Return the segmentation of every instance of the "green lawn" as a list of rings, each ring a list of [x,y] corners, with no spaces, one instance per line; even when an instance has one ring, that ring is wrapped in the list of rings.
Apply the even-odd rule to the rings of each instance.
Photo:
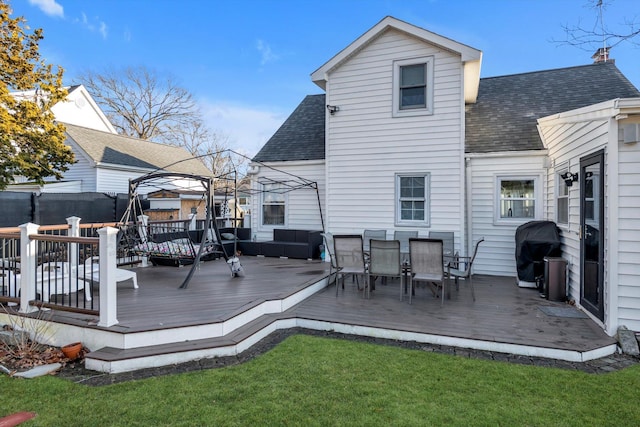
[[[602,375],[465,358],[351,341],[296,335],[287,339],[271,351],[247,363],[238,366],[155,378],[100,387],[92,387],[71,383],[53,376],[28,380],[0,377],[0,415],[26,410],[37,412],[38,418],[22,425],[63,426],[151,425],[190,426],[254,425],[339,426],[409,425],[510,426],[640,426],[640,366]]]

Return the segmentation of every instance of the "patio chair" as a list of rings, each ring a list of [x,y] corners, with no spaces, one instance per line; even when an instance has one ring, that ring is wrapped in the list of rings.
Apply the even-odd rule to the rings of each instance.
[[[366,266],[364,258],[363,243],[362,235],[333,235],[334,245],[334,252],[336,263],[337,275],[342,275],[342,287],[344,290],[344,277],[351,274],[355,279],[359,290],[360,287],[356,277],[361,276],[366,280]],[[336,297],[338,294],[338,287],[336,282]]]
[[[36,266],[36,276],[35,280],[36,286],[36,293],[40,293],[40,298],[45,302],[49,302],[52,295],[68,295],[72,292],[79,291],[85,289],[85,297],[90,300],[87,296],[87,292],[83,283],[73,283],[70,275],[71,271],[69,262],[63,261],[48,261]],[[75,289],[72,289],[72,285],[76,285]]]
[[[447,291],[449,276],[445,272],[443,253],[443,240],[435,239],[414,238],[409,240],[409,247],[411,270],[410,279],[409,300],[410,304],[412,296],[415,282],[422,281],[434,286],[436,291],[434,293],[437,297],[437,290],[440,289],[441,293],[441,306],[444,302],[445,286],[445,279],[447,282]]]
[[[402,300],[403,287],[401,257],[401,245],[399,240],[382,240],[372,239],[370,242],[370,259],[368,268],[367,279],[365,286],[365,295],[368,297],[377,277],[400,277],[400,299]],[[375,277],[372,282],[372,276]]]
[[[89,257],[84,261],[84,265],[81,265],[78,272],[78,279],[86,281],[91,281],[99,283],[100,278],[99,257]],[[115,271],[115,279],[116,283],[132,279],[134,289],[138,289],[137,276],[137,272],[128,269],[116,268]],[[85,291],[85,296],[87,300],[91,300],[91,291],[87,294]]]
[[[330,269],[329,274],[328,285],[332,284],[332,277],[334,273],[337,281],[337,274],[339,270],[336,264],[336,258],[334,252],[334,243],[333,234],[329,232],[322,233],[325,244],[325,256],[328,255],[330,262]],[[336,285],[337,288],[337,282]]]
[[[363,245],[364,253],[368,253],[370,249],[370,239],[386,240],[386,234],[387,234],[386,230],[375,230],[365,229],[363,235],[364,240]]]
[[[475,296],[471,271],[473,263],[477,254],[479,246],[484,240],[484,236],[483,238],[476,242],[473,253],[471,257],[464,257],[456,256],[455,261],[458,265],[465,264],[465,269],[451,268],[448,269],[448,273],[449,277],[453,277],[456,285],[457,290],[459,286],[459,278],[468,279],[472,294],[473,300],[475,302]]]
[[[429,239],[437,239],[443,241],[443,253],[445,257],[450,257],[454,256],[454,232],[449,232],[447,231],[443,232],[433,231],[429,231]]]
[[[418,231],[411,231],[399,230],[401,231],[396,230],[394,233],[394,240],[398,240],[400,243],[400,250],[403,264],[409,264],[409,238],[418,238]]]

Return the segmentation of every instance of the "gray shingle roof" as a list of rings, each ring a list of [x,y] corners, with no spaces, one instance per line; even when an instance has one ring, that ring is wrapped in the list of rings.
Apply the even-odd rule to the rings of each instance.
[[[536,128],[538,118],[618,98],[640,97],[640,93],[617,68],[613,62],[603,63],[481,79],[477,103],[466,105],[466,153],[477,153],[507,151],[537,150],[544,149]],[[306,97],[291,115],[253,159],[260,162],[325,159],[325,95],[311,95]]]
[[[481,79],[477,103],[466,105],[466,153],[480,153],[498,151],[516,151],[544,149],[535,125],[538,118],[618,98],[639,97],[640,93],[617,68],[613,62],[597,64]]]
[[[160,169],[171,172],[186,173],[205,176],[211,176],[212,174],[199,159],[193,157],[184,148],[166,145],[101,131],[65,123],[67,136],[77,144],[94,162],[153,170]]]
[[[257,154],[252,160],[260,162],[307,160],[325,159],[325,94],[318,95],[307,95],[294,111]]]

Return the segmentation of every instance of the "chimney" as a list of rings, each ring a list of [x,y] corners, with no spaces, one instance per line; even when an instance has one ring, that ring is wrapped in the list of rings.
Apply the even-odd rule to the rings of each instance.
[[[615,62],[615,60],[609,58],[609,55],[610,47],[606,47],[602,48],[599,48],[592,56],[593,61],[594,59],[594,63],[613,62]]]

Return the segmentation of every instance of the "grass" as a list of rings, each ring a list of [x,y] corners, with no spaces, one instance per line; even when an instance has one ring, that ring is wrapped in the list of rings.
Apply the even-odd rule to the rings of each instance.
[[[289,338],[269,352],[245,364],[226,368],[153,378],[101,387],[90,387],[69,382],[53,376],[28,380],[0,377],[2,394],[0,415],[21,411],[36,411],[39,417],[23,425],[108,426],[162,425],[179,426],[238,426],[255,425],[336,426],[439,425],[480,426],[640,426],[640,365],[608,374],[596,375],[581,372],[472,359],[351,341],[296,335]]]

